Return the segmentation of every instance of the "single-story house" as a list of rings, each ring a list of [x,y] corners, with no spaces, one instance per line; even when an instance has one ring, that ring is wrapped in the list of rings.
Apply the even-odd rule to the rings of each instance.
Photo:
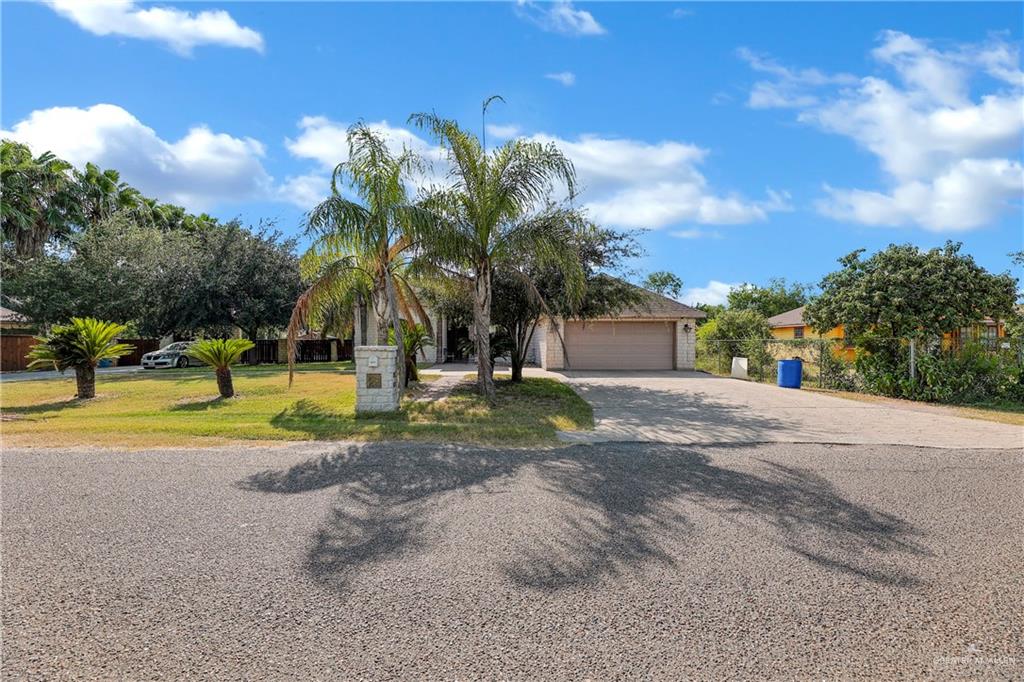
[[[35,324],[20,313],[5,307],[0,306],[0,329],[13,331],[17,333],[24,333],[26,334],[34,332],[36,328]]]
[[[649,292],[647,304],[625,309],[613,317],[583,320],[543,319],[534,334],[534,361],[546,370],[563,369],[598,370],[610,369],[633,370],[653,370],[694,369],[696,321],[707,316],[704,312],[655,293]]]
[[[584,320],[542,319],[535,330],[527,360],[546,369],[587,369],[658,370],[693,369],[695,364],[695,333],[697,320],[706,317],[705,312],[652,292],[647,292],[649,301],[634,308],[626,308],[614,317]],[[435,343],[427,347],[420,357],[421,361],[448,362],[468,361],[460,352],[469,336],[469,329],[455,325],[444,317],[428,311]],[[356,315],[356,346],[365,335],[365,344],[372,345],[378,342],[372,310],[364,315]]]
[[[776,339],[822,339],[841,340],[845,339],[844,325],[839,325],[821,334],[804,323],[805,305],[766,319]],[[996,339],[1006,336],[1003,322],[986,316],[977,323],[943,335],[943,347],[957,346],[968,341],[978,341],[995,345]],[[852,346],[847,344],[840,350],[837,343],[836,352],[852,360],[854,354]]]

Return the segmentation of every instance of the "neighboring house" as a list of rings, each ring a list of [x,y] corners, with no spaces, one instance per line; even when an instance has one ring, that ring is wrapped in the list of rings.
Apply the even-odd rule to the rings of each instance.
[[[837,326],[823,333],[819,333],[806,325],[803,318],[805,305],[766,319],[775,338],[784,340],[799,339],[825,339],[841,341],[845,339],[844,325]],[[943,344],[944,348],[957,347],[966,341],[978,341],[994,346],[997,339],[1005,336],[1004,323],[987,317],[973,325],[943,335]],[[848,360],[852,360],[855,354],[852,345],[847,341],[841,348],[837,342],[834,349],[836,354]]]
[[[650,370],[695,369],[695,333],[697,320],[707,316],[704,312],[652,292],[647,292],[650,298],[646,304],[624,310],[613,317],[585,320],[543,319],[534,334],[533,360],[545,369],[599,370],[603,369]]]
[[[36,326],[29,319],[17,312],[5,307],[0,307],[0,330],[9,330],[18,333],[23,333],[27,334],[35,332]]]

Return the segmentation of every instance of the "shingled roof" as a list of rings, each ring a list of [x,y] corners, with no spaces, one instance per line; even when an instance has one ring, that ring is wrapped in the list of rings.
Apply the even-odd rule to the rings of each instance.
[[[647,302],[639,305],[625,308],[616,315],[617,318],[632,318],[636,319],[651,318],[691,318],[702,319],[706,317],[705,312],[654,292],[638,287],[646,296]]]
[[[16,311],[0,306],[0,322],[28,322],[27,318]]]
[[[787,311],[771,317],[767,318],[767,322],[771,328],[805,326],[803,316],[806,306],[802,306],[791,310]]]

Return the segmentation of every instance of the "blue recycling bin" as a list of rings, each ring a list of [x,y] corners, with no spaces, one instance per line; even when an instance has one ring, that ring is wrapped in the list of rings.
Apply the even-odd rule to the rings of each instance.
[[[801,387],[802,369],[802,360],[797,358],[788,360],[778,360],[778,380],[777,382],[779,387],[799,389]]]

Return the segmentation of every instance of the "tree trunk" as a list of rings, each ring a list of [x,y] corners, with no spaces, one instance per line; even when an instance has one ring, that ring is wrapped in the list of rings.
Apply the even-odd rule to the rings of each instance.
[[[259,364],[259,359],[256,346],[258,343],[257,339],[258,333],[258,328],[254,328],[248,331],[248,338],[254,343],[254,347],[248,351],[248,365],[255,365]]]
[[[394,286],[389,270],[386,267],[384,271],[385,283],[385,287],[395,338],[395,344],[397,348],[397,356],[396,365],[399,369],[398,386],[406,387],[406,378],[407,374],[403,335]],[[410,360],[415,363],[415,357]]]
[[[490,343],[491,287],[491,270],[489,262],[484,261],[478,264],[474,284],[474,325],[473,329],[477,358],[478,377],[477,382],[479,393],[490,401],[495,398],[495,390],[493,376],[493,368],[490,355]]]
[[[356,293],[356,302],[354,311],[353,330],[353,346],[366,346],[366,324],[365,305],[362,293]]]
[[[386,287],[383,283],[377,287],[373,293],[373,307],[376,320],[377,334],[377,338],[376,345],[387,345],[389,324],[388,317],[388,300]]]
[[[90,399],[95,397],[95,368],[90,366],[88,367],[76,367],[77,398],[82,399]]]
[[[229,367],[222,368],[218,368],[215,373],[219,392],[222,398],[230,398],[234,396],[233,384],[231,371]]]

